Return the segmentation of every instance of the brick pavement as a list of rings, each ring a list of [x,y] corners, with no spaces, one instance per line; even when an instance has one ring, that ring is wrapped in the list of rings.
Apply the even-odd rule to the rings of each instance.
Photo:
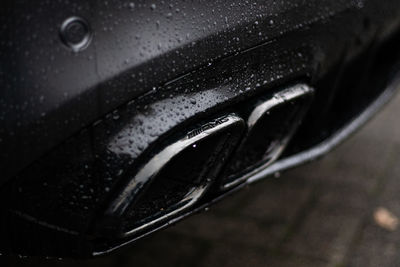
[[[83,262],[69,261],[55,261],[3,259],[3,263],[21,266],[45,265],[52,266],[197,266],[217,267],[233,266],[400,266],[400,228],[394,231],[389,231],[379,226],[374,220],[373,214],[376,208],[383,207],[400,217],[400,119],[400,93],[382,112],[357,134],[323,159],[284,173],[278,180],[273,178],[258,183],[243,190],[212,207],[210,211],[194,216],[168,229],[155,234],[111,256]]]

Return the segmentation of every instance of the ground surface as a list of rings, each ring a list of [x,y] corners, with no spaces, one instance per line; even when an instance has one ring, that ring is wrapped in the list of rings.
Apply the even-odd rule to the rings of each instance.
[[[221,267],[228,266],[366,266],[400,266],[400,228],[396,224],[396,216],[400,216],[400,93],[390,104],[364,128],[334,151],[320,160],[310,164],[284,173],[277,179],[272,178],[258,183],[242,191],[214,206],[207,212],[194,216],[164,231],[157,233],[114,255],[89,261],[47,261],[32,259],[1,258],[1,266],[118,266],[193,266]],[[378,215],[376,210],[384,210],[383,217]],[[390,212],[389,218],[384,213]]]

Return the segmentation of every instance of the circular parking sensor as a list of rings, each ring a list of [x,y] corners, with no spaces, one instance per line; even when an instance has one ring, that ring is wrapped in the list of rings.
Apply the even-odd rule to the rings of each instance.
[[[81,51],[88,47],[92,39],[92,35],[90,27],[88,23],[82,18],[74,16],[67,19],[62,23],[60,30],[60,35],[61,39],[66,46],[75,52]]]

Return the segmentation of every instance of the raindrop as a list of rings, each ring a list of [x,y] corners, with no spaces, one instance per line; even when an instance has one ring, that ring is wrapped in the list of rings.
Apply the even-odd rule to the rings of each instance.
[[[120,117],[120,115],[116,112],[114,112],[112,117],[114,120],[118,120]]]

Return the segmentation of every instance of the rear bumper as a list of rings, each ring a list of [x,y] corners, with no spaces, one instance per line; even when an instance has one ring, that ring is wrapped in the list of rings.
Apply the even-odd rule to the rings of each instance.
[[[327,153],[364,123],[391,98],[398,84],[400,30],[399,1],[393,0],[383,5],[378,1],[341,1],[317,0],[279,6],[271,15],[267,12],[271,7],[260,2],[255,16],[253,6],[244,6],[226,14],[217,14],[218,21],[237,19],[233,23],[192,29],[197,35],[189,35],[165,50],[152,50],[142,56],[135,54],[143,39],[134,37],[141,34],[152,46],[156,35],[166,39],[161,29],[147,21],[148,8],[134,10],[147,29],[137,29],[136,22],[128,19],[125,24],[116,24],[116,32],[102,31],[104,18],[95,16],[88,5],[81,15],[96,31],[83,51],[70,51],[54,36],[53,18],[63,20],[71,11],[57,13],[57,18],[42,16],[39,25],[47,25],[53,30],[45,31],[38,41],[22,42],[29,53],[39,58],[41,43],[49,37],[48,55],[42,56],[40,62],[19,54],[20,48],[0,45],[2,61],[7,63],[1,82],[9,90],[1,89],[0,106],[1,117],[0,137],[2,182],[0,190],[1,205],[0,252],[47,256],[85,257],[107,253],[178,221],[248,184],[308,161]],[[284,148],[273,156],[267,167],[256,166],[230,187],[221,187],[218,183],[225,178],[223,168],[250,124],[246,119],[254,107],[278,93],[299,84],[305,84],[315,92],[310,108]],[[187,149],[199,144],[189,138],[201,138],[207,144],[202,159],[204,163],[188,182],[189,186],[183,186],[180,179],[167,195],[167,200],[183,206],[177,212],[134,228],[146,229],[125,236],[115,229],[131,226],[128,213],[136,194],[132,188],[145,193],[152,183],[144,184],[163,172],[170,174],[154,158],[172,147],[183,156],[173,154],[165,163],[189,174],[191,165],[199,162]],[[190,18],[186,17],[181,21],[167,20],[169,26],[191,25]],[[151,175],[139,175],[142,166],[157,166]],[[13,17],[4,16],[5,24],[27,31],[29,24],[16,27],[11,23]],[[231,137],[209,142],[205,136],[214,134]],[[157,205],[147,207],[164,211],[159,190]],[[15,11],[23,18],[29,7],[21,5]],[[32,104],[31,113],[19,112],[26,102]],[[175,156],[188,164],[182,168],[176,168]],[[167,19],[161,13],[152,13],[154,21]],[[65,70],[54,76],[46,66]],[[31,69],[43,69],[46,75],[32,75]],[[122,16],[126,10],[112,9],[114,17]],[[193,193],[193,184],[202,186],[203,191]],[[11,43],[20,40],[21,36],[9,35]],[[137,45],[119,40],[128,36]],[[126,35],[122,34],[124,26],[132,30]],[[212,166],[215,172],[208,172],[204,166]],[[30,89],[36,86],[41,89],[39,93]],[[136,187],[137,177],[144,183]],[[186,146],[172,146],[175,141]],[[20,60],[11,65],[13,57]],[[242,13],[247,15],[245,19],[239,19]],[[140,215],[148,213],[143,208]],[[123,205],[111,205],[120,201]],[[200,24],[205,18],[198,18]]]

